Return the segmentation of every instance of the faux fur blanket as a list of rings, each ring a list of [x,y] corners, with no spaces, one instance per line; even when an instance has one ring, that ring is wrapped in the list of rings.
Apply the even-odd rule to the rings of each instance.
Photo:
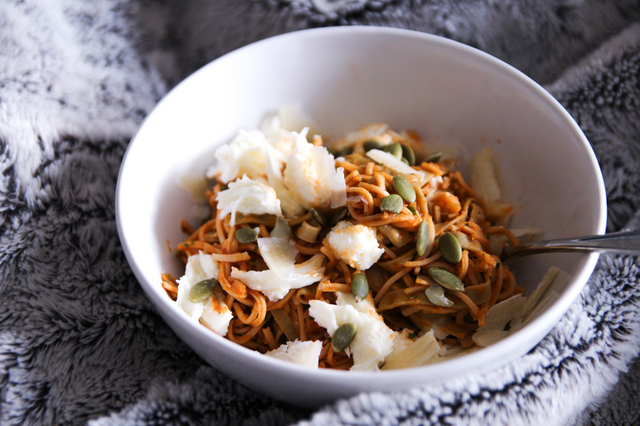
[[[311,27],[358,24],[403,27],[445,36],[479,48],[506,61],[544,85],[573,115],[589,139],[602,166],[608,197],[608,230],[640,229],[640,24],[640,3],[634,0],[74,0],[3,0],[0,4],[0,421],[2,425],[21,424],[225,424],[260,425],[470,424],[618,425],[640,423],[640,364],[636,359],[640,346],[640,295],[638,258],[603,256],[590,282],[557,327],[530,354],[496,371],[399,393],[364,394],[312,411],[275,402],[235,383],[197,358],[157,315],[131,273],[120,246],[114,219],[115,181],[125,148],[142,120],[167,90],[200,66],[240,46],[272,35]]]

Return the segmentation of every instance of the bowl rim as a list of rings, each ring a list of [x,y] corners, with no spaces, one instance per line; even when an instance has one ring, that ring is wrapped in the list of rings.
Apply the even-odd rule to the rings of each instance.
[[[143,121],[126,149],[118,175],[115,200],[117,229],[126,258],[136,278],[163,317],[168,314],[188,328],[199,338],[209,340],[215,345],[222,345],[234,352],[240,357],[254,361],[287,373],[303,374],[311,382],[347,376],[363,387],[373,387],[382,390],[378,384],[382,379],[396,383],[407,381],[413,383],[417,373],[428,379],[430,371],[440,368],[445,364],[455,369],[464,366],[464,374],[470,374],[468,367],[470,354],[474,357],[473,365],[493,365],[497,358],[505,356],[505,348],[526,347],[527,351],[538,344],[561,319],[576,299],[592,274],[599,257],[597,253],[585,255],[586,261],[579,274],[573,276],[570,284],[552,306],[517,332],[487,347],[467,355],[434,364],[398,370],[374,372],[342,371],[323,369],[314,370],[292,363],[266,356],[237,344],[190,320],[186,313],[176,308],[168,297],[160,298],[154,284],[147,281],[134,256],[123,224],[126,220],[122,197],[123,176],[128,166],[127,160],[139,134],[159,106],[171,102],[173,93],[180,90],[188,81],[206,72],[210,67],[219,66],[235,57],[270,44],[279,43],[291,39],[301,41],[309,37],[320,37],[325,33],[349,36],[357,34],[380,34],[392,37],[410,38],[447,47],[506,71],[533,92],[572,128],[589,160],[589,165],[595,174],[598,185],[599,209],[595,213],[597,218],[596,233],[601,234],[605,232],[607,214],[606,195],[603,178],[594,152],[585,135],[572,117],[552,95],[536,82],[514,67],[487,53],[473,47],[443,37],[412,30],[384,27],[360,26],[342,26],[299,30],[262,39],[227,53],[210,62],[192,73],[168,92],[163,97]],[[530,333],[536,331],[539,335],[541,323],[551,323],[552,327],[542,327],[543,332],[532,346]]]

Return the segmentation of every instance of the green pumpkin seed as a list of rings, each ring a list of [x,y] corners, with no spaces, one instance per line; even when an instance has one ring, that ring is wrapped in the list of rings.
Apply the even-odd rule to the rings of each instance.
[[[335,353],[341,352],[348,348],[354,339],[357,332],[357,328],[355,324],[349,323],[345,323],[337,328],[332,337],[332,346]]]
[[[437,283],[446,288],[452,290],[464,291],[464,285],[460,279],[453,274],[445,270],[438,268],[429,268],[427,272]]]
[[[235,231],[235,237],[238,242],[242,244],[250,243],[256,241],[258,237],[257,233],[254,229],[250,228],[240,228]]]
[[[385,197],[381,200],[380,205],[380,209],[383,211],[387,211],[395,213],[401,213],[403,205],[403,201],[399,194],[392,194]]]
[[[346,217],[346,216],[348,212],[348,208],[344,207],[334,213],[331,218],[330,223],[332,226],[336,224]]]
[[[447,298],[444,294],[444,290],[442,286],[435,284],[430,286],[424,291],[427,297],[430,302],[437,306],[446,307],[453,306],[454,302]]]
[[[418,214],[416,208],[412,206],[407,206],[407,208],[411,211],[413,215],[417,215]]]
[[[275,238],[283,238],[287,240],[291,239],[291,228],[287,221],[282,217],[277,217],[275,225],[270,234],[270,237]]]
[[[363,143],[363,149],[367,152],[373,149],[380,149],[384,146],[381,143],[375,140],[368,140]]]
[[[445,260],[452,263],[457,263],[461,261],[462,257],[462,250],[460,242],[456,237],[456,236],[450,233],[446,233],[440,237],[439,242],[439,249],[441,253]]]
[[[408,165],[410,165],[408,160],[404,157],[403,158],[402,156],[401,161],[404,163]]]
[[[438,151],[430,154],[421,161],[423,162],[430,163],[434,162],[438,162],[441,158],[443,153]]]
[[[383,151],[387,152],[393,155],[398,159],[402,158],[402,148],[399,142],[394,142],[392,143],[387,145],[383,147]]]
[[[312,216],[322,227],[327,226],[329,222],[326,216],[313,207],[310,211]]]
[[[358,273],[353,276],[351,286],[353,295],[354,295],[357,302],[366,298],[369,292],[369,287],[367,278],[364,273]]]
[[[189,302],[195,303],[202,302],[206,300],[212,295],[214,290],[217,283],[217,279],[205,279],[195,284],[191,289],[189,293]]]
[[[342,152],[340,150],[328,147],[327,146],[327,151],[335,158],[342,156]]]
[[[416,248],[418,256],[422,256],[426,251],[427,247],[429,243],[430,237],[429,233],[430,233],[429,225],[427,221],[423,220],[420,224],[417,231],[416,238]]]
[[[406,144],[401,144],[402,152],[402,156],[407,160],[409,165],[411,166],[415,165],[416,158],[414,152],[410,146]]]
[[[348,147],[343,147],[341,151],[342,156],[346,156],[352,154],[354,150],[355,149],[351,146],[346,146]]]
[[[406,201],[410,203],[414,202],[416,198],[416,193],[413,187],[405,177],[401,175],[397,175],[393,177],[392,184],[397,193]]]

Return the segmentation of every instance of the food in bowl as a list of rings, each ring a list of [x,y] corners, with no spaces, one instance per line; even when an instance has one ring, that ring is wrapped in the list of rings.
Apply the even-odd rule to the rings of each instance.
[[[562,275],[557,269],[550,270],[538,292],[527,302],[511,270],[499,260],[505,245],[519,245],[518,235],[506,226],[515,208],[502,200],[490,149],[482,150],[470,163],[471,186],[456,168],[457,158],[444,158],[440,152],[426,152],[419,134],[411,131],[394,131],[385,124],[374,124],[350,133],[326,147],[320,134],[307,139],[308,127],[298,133],[283,129],[277,116],[259,130],[243,131],[215,152],[216,162],[206,174],[212,184],[206,193],[212,215],[196,230],[183,220],[182,226],[188,237],[175,249],[186,265],[185,275],[176,280],[170,273],[162,273],[162,288],[192,319],[236,343],[277,358],[312,367],[369,371],[414,367],[455,357],[488,345],[520,328],[534,313],[535,304],[549,284]]]

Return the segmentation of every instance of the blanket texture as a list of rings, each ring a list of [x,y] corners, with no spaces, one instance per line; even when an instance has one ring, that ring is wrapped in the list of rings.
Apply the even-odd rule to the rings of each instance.
[[[399,393],[364,394],[312,411],[276,402],[240,386],[203,362],[163,323],[138,285],[124,257],[116,231],[114,209],[116,177],[124,151],[143,118],[172,86],[206,63],[238,47],[269,36],[312,27],[361,24],[407,28],[440,35],[477,47],[515,66],[547,88],[569,110],[590,140],[603,172],[608,196],[608,231],[640,228],[640,24],[640,3],[632,0],[103,0],[5,0],[0,3],[0,333],[0,424],[130,425],[163,424],[321,425],[466,424],[622,425],[640,423],[640,362],[636,359],[640,346],[640,295],[638,258],[602,256],[594,275],[564,318],[536,348],[519,360],[495,371]]]

